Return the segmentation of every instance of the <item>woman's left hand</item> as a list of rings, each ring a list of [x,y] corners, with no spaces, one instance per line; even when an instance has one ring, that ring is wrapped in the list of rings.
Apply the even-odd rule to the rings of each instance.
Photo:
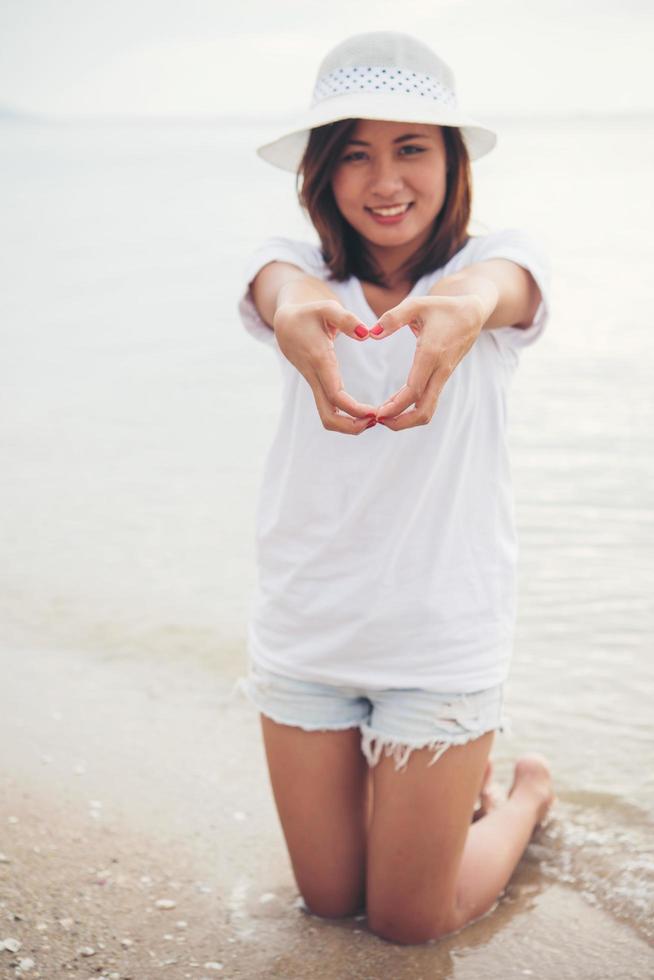
[[[385,426],[396,431],[406,428],[429,423],[433,417],[441,391],[455,368],[472,346],[479,335],[485,321],[484,305],[476,295],[440,296],[426,295],[406,299],[382,315],[378,322],[384,331],[376,335],[371,332],[368,339],[382,341],[403,326],[408,325],[417,339],[415,355],[407,382],[399,391],[376,409],[377,421],[384,419]],[[407,412],[403,411],[415,403],[415,408]]]

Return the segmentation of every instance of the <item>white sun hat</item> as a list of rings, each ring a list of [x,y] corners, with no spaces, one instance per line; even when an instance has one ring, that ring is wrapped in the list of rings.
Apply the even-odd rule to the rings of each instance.
[[[327,53],[319,67],[309,109],[301,114],[279,137],[258,147],[256,152],[264,160],[281,169],[297,172],[312,128],[348,118],[434,124],[459,128],[471,160],[478,159],[491,151],[497,142],[496,132],[473,119],[458,106],[454,72],[426,43],[406,34],[387,30],[351,35]]]

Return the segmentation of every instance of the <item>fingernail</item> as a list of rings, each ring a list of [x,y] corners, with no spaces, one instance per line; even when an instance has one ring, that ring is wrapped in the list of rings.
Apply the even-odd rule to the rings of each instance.
[[[383,332],[384,328],[378,324],[374,326],[370,332],[375,335],[378,335]]]
[[[365,427],[366,429],[370,428],[376,425],[376,420],[372,419]]]
[[[360,337],[365,337],[368,335],[368,331],[366,327],[360,324],[355,328],[354,332]]]
[[[377,421],[383,423],[388,420],[391,420],[392,417],[378,417]]]

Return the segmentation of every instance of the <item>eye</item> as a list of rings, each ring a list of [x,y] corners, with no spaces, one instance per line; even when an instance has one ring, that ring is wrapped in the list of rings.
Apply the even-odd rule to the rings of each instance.
[[[400,155],[405,156],[407,155],[412,156],[426,152],[426,148],[415,145],[408,144],[400,147]],[[353,151],[343,157],[341,162],[355,162],[365,156],[365,151]],[[413,152],[404,153],[405,150]]]

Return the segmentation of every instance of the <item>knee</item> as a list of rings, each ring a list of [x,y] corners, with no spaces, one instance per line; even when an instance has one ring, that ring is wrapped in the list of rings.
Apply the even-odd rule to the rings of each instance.
[[[403,924],[391,921],[385,922],[377,922],[368,920],[368,925],[371,932],[379,938],[391,943],[402,945],[418,945],[426,943],[434,939],[440,938],[438,933],[433,934],[433,930],[426,930],[413,924]]]
[[[369,911],[368,916],[368,929],[378,937],[394,944],[407,945],[418,945],[441,939],[455,930],[449,918],[440,918],[432,917],[426,920],[408,919],[401,914],[380,916],[371,915]]]
[[[303,893],[302,897],[308,912],[321,918],[336,919],[350,917],[365,912],[365,904],[360,897],[354,898],[350,896],[327,895],[323,894],[311,896]]]

